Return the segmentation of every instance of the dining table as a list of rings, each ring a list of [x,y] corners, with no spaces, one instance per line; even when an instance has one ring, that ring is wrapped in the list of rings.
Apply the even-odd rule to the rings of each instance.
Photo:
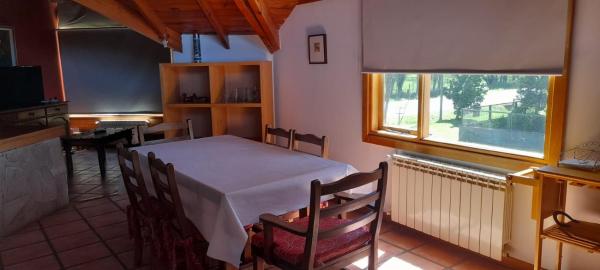
[[[310,182],[317,179],[323,183],[330,183],[358,171],[351,165],[284,148],[230,135],[222,135],[191,140],[187,140],[132,148],[140,154],[144,177],[150,193],[154,193],[149,170],[147,155],[151,152],[164,162],[173,164],[175,171],[175,177],[185,213],[209,243],[208,256],[225,262],[232,266],[238,266],[248,238],[245,226],[257,223],[261,214],[268,213],[280,215],[309,206]]]

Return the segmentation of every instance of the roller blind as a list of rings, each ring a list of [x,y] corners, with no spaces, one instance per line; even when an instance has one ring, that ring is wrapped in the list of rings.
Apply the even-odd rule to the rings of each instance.
[[[363,55],[363,72],[441,72],[464,73],[505,73],[528,74],[561,74],[563,69],[568,10],[568,0],[363,0],[362,7]]]
[[[133,31],[126,29],[108,29],[59,30],[58,34],[60,43],[62,67],[66,96],[70,102],[68,110],[72,113],[155,113],[162,112],[159,63],[170,63],[170,51],[159,44]]]

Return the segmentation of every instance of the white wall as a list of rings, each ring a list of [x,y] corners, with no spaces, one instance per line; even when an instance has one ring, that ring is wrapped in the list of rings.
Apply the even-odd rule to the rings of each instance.
[[[272,56],[265,48],[259,37],[255,35],[230,35],[229,38],[230,49],[225,49],[215,35],[200,35],[202,62],[218,62],[241,61],[249,61],[272,60]],[[183,52],[172,52],[172,63],[191,63],[193,58],[192,35],[186,34],[182,36],[182,42]]]
[[[567,118],[565,145],[565,149],[569,149],[579,144],[595,139],[600,140],[600,122],[597,117],[600,113],[600,78],[598,74],[600,70],[600,32],[598,28],[600,21],[598,14],[600,10],[600,0],[577,0],[576,4],[570,85]],[[567,199],[567,211],[571,212],[579,218],[600,223],[600,191],[595,190],[570,187]],[[570,248],[565,251],[565,265],[570,266],[574,269],[589,269],[592,266],[600,269],[600,257],[596,254],[591,254]]]
[[[362,111],[362,98],[361,65],[360,0],[325,0],[296,7],[279,32],[283,48],[274,55],[275,91],[277,124],[285,128],[292,128],[311,133],[328,135],[332,138],[331,158],[353,164],[360,170],[370,170],[393,149],[363,143],[361,139]],[[600,22],[597,13],[600,9],[600,0],[577,0],[571,89],[567,122],[566,146],[570,147],[600,135],[600,123],[596,119],[600,112],[600,82],[597,74],[600,69],[600,33],[597,29]],[[533,262],[535,223],[530,217],[532,189],[528,187],[515,186],[512,241],[508,249],[511,255],[524,261]],[[599,220],[600,211],[599,196],[594,196],[590,190],[575,192],[570,191],[570,209],[576,216]],[[327,33],[329,65],[308,65],[306,35]],[[564,253],[564,269],[592,269],[600,265],[600,257],[567,247]],[[550,269],[554,268],[555,243],[546,240],[543,267]]]
[[[371,170],[376,168],[378,162],[385,160],[392,149],[362,142],[362,97],[360,23],[358,16],[360,0],[328,0],[313,4],[297,6],[280,30],[281,50],[275,53],[274,60],[276,119],[277,125],[286,128],[293,128],[299,131],[328,136],[331,142],[330,153],[332,159],[350,163],[360,170]],[[307,35],[327,33],[328,65],[308,65]]]

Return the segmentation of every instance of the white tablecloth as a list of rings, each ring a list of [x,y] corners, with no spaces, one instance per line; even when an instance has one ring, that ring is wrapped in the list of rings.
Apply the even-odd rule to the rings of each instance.
[[[357,171],[350,165],[284,149],[233,136],[227,135],[139,147],[135,148],[140,154],[144,171],[145,180],[150,191],[154,193],[147,163],[147,153],[152,152],[166,163],[172,163],[175,168],[179,190],[186,215],[193,222],[209,243],[208,255],[212,257],[238,266],[247,238],[243,225],[256,223],[260,214],[266,213],[281,214],[307,206],[309,202],[310,182],[317,179],[324,183],[338,180]]]

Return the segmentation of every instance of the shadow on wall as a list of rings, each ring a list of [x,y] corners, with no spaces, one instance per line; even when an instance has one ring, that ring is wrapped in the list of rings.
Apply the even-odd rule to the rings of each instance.
[[[309,35],[323,34],[326,34],[326,30],[325,30],[324,26],[320,25],[316,25],[312,26],[308,26],[306,30],[307,37]]]

